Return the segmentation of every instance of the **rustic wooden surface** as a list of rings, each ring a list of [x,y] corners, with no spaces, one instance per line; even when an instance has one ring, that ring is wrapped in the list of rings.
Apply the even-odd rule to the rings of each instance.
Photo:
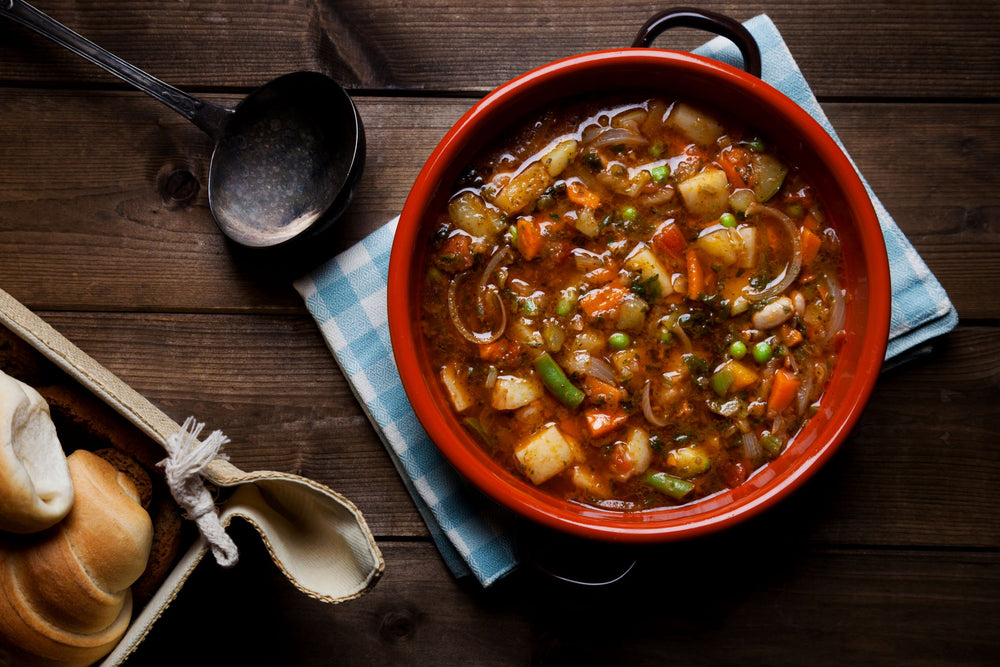
[[[765,11],[775,21],[854,160],[951,296],[962,322],[927,355],[883,374],[861,422],[828,466],[784,504],[736,529],[696,542],[639,551],[637,567],[620,586],[601,589],[568,588],[526,567],[487,591],[450,577],[386,454],[288,280],[268,278],[235,260],[211,221],[204,187],[211,148],[208,138],[177,115],[84,61],[12,23],[0,20],[0,285],[179,421],[190,414],[229,434],[232,461],[245,469],[272,469],[307,475],[346,494],[362,509],[386,556],[387,573],[371,594],[333,607],[303,597],[275,570],[249,530],[236,527],[244,558],[232,572],[204,563],[134,657],[135,664],[438,664],[997,664],[1000,659],[1000,301],[1000,4],[996,2],[786,0],[756,3],[700,2],[742,20]],[[298,69],[322,70],[346,84],[360,107],[369,140],[367,167],[350,214],[328,253],[346,248],[398,212],[422,163],[451,124],[485,92],[531,67],[588,50],[625,46],[648,16],[666,5],[632,0],[480,3],[439,0],[186,1],[180,2],[38,0],[35,5],[138,66],[186,91],[227,104],[274,76]],[[683,29],[660,39],[663,47],[693,48],[707,35]]]

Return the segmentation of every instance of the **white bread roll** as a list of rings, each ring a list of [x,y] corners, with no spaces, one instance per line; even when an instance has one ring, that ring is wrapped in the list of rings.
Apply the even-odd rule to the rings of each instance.
[[[50,415],[48,403],[31,387],[0,371],[0,530],[22,533],[44,530],[60,521],[71,509],[74,494],[65,457]]]
[[[131,480],[105,460],[88,451],[80,450],[68,456],[69,469],[76,492],[73,508],[63,522],[38,536],[27,536],[8,545],[0,545],[0,637],[27,653],[48,661],[84,665],[92,663],[107,654],[121,638],[131,620],[132,602],[130,587],[145,570],[151,547],[153,527],[149,516],[139,503],[138,494]]]

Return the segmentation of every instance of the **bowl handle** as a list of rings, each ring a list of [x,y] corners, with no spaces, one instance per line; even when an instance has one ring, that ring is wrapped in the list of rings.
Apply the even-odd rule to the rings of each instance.
[[[761,58],[759,46],[748,30],[739,22],[725,15],[705,10],[679,7],[665,10],[651,17],[639,31],[632,45],[634,47],[649,47],[655,38],[668,29],[674,27],[684,27],[704,30],[726,38],[733,42],[739,49],[743,59],[743,69],[757,78],[761,78]]]

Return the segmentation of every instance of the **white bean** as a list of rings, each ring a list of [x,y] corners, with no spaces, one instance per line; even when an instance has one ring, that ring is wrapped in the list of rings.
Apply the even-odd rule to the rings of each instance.
[[[791,299],[786,296],[781,296],[776,300],[768,304],[753,314],[752,320],[754,326],[758,329],[765,330],[772,329],[782,324],[789,319],[794,311],[794,305]]]

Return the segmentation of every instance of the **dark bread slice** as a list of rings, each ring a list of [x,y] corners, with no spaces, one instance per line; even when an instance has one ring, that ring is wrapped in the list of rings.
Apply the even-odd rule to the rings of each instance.
[[[77,385],[55,384],[36,388],[48,402],[52,416],[65,449],[85,448],[91,451],[111,447],[130,455],[148,470],[154,470],[158,462],[166,458],[166,452],[135,426],[90,392]]]
[[[180,551],[184,526],[179,508],[169,494],[159,494],[154,498],[151,506],[148,510],[153,523],[153,538],[151,550],[146,569],[137,581],[132,584],[133,599],[137,609],[141,609],[155,593],[174,566]]]

